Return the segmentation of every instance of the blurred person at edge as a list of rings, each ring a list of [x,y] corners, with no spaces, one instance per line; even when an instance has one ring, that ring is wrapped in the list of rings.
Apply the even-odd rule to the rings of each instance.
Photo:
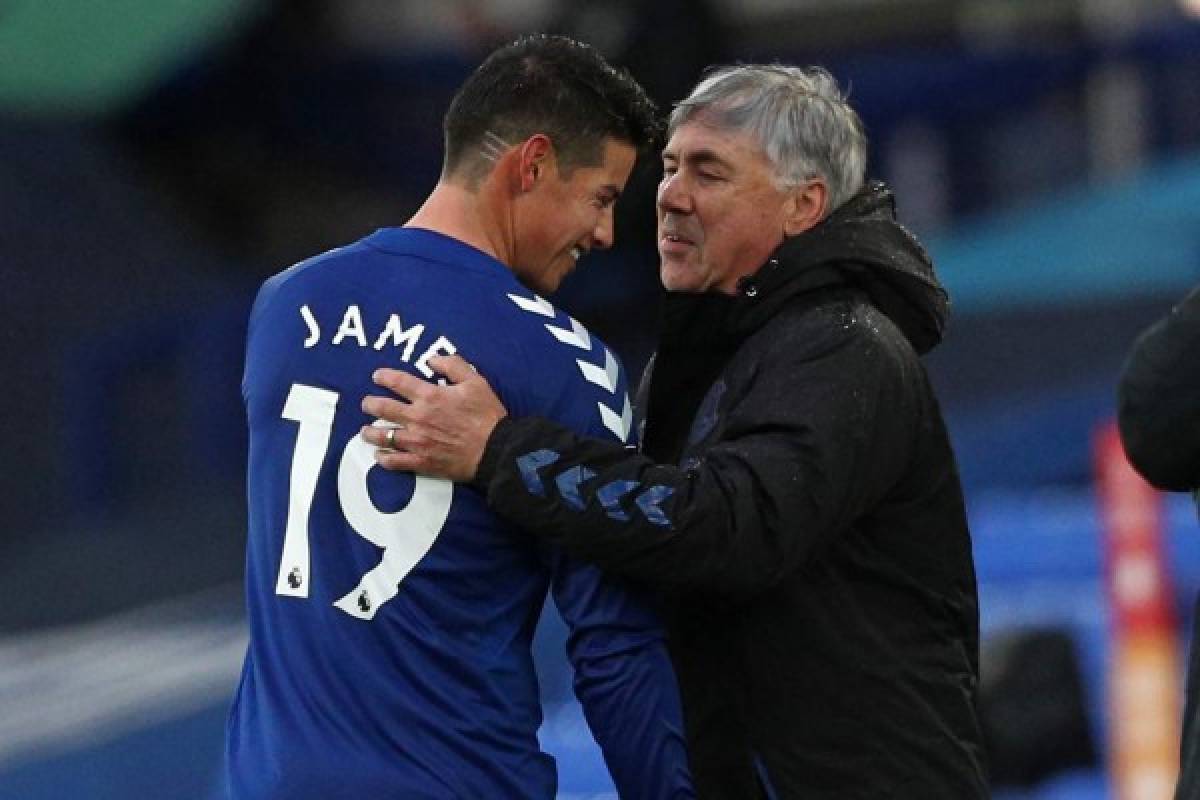
[[[288,269],[265,282],[251,313],[243,388],[250,430],[247,580],[250,644],[227,727],[226,790],[232,798],[299,800],[303,798],[554,798],[558,789],[554,759],[541,751],[536,734],[542,717],[530,642],[548,587],[571,631],[566,649],[575,669],[575,691],[622,797],[693,798],[676,682],[657,616],[619,579],[567,558],[558,547],[521,535],[487,508],[481,494],[448,481],[374,469],[373,449],[357,435],[367,418],[358,408],[373,369],[391,363],[432,379],[427,362],[433,354],[461,351],[489,373],[506,407],[625,445],[597,408],[625,389],[625,378],[605,347],[534,294],[553,290],[583,254],[613,244],[612,212],[639,152],[654,148],[662,125],[653,104],[632,77],[611,67],[592,48],[562,37],[531,36],[496,50],[461,86],[444,118],[446,152],[441,179],[412,219]],[[546,328],[556,322],[589,343],[587,348],[566,347]],[[606,376],[604,387],[586,380],[585,359]]]
[[[1131,464],[1152,486],[1169,491],[1196,491],[1200,484],[1200,287],[1196,287],[1163,319],[1148,328],[1137,340],[1124,367],[1118,386],[1118,423],[1121,440]],[[1200,800],[1200,700],[1196,699],[1200,686],[1200,614],[1194,613],[1186,686],[1187,690],[1180,755],[1180,774],[1175,795],[1178,800]],[[1195,608],[1200,612],[1200,597]]]
[[[502,517],[581,558],[660,589],[671,654],[680,682],[693,773],[699,797],[960,800],[988,796],[978,711],[978,608],[972,551],[957,467],[937,403],[919,356],[941,341],[948,300],[922,247],[895,221],[893,195],[880,183],[864,184],[865,138],[860,121],[828,73],[818,68],[743,65],[711,71],[671,113],[657,200],[661,284],[666,288],[664,331],[639,393],[646,420],[641,452],[596,440],[508,407],[489,390],[486,366],[478,374],[458,356],[431,361],[453,384],[441,388],[388,369],[375,382],[400,396],[364,397],[364,411],[404,427],[390,443],[374,428],[362,431],[382,465],[471,482]]]

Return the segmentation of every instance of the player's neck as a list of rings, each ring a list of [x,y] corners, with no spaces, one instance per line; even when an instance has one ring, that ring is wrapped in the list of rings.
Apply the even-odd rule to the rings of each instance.
[[[506,264],[510,264],[503,225],[481,193],[471,191],[463,187],[443,181],[439,182],[423,204],[406,223],[404,227],[416,227],[434,231],[459,240],[480,250]]]

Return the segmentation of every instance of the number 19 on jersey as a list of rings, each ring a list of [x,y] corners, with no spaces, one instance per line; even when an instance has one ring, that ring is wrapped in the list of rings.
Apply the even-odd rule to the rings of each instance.
[[[452,482],[418,475],[409,504],[394,512],[379,511],[370,497],[366,478],[375,465],[374,447],[355,433],[344,445],[338,466],[337,487],[340,506],[348,525],[360,536],[383,550],[381,562],[362,576],[357,585],[333,604],[342,611],[361,620],[371,620],[379,608],[397,595],[399,585],[434,544],[447,519],[453,495]],[[282,596],[308,598],[311,579],[309,528],[312,503],[330,442],[339,398],[337,392],[301,384],[292,384],[281,417],[299,423],[290,472],[287,520],[275,592]]]

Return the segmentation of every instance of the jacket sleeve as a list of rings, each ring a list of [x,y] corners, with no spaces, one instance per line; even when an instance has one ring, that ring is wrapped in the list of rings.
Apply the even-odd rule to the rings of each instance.
[[[477,478],[494,510],[544,539],[563,545],[573,555],[645,582],[700,586],[731,592],[767,589],[804,561],[816,543],[845,528],[895,480],[913,438],[911,378],[890,352],[868,336],[845,335],[831,345],[805,350],[781,347],[765,355],[745,396],[728,399],[724,428],[716,442],[679,466],[656,464],[636,452],[605,442],[581,437],[548,421],[536,418],[502,419],[488,443]]]
[[[560,613],[568,627],[567,655],[574,669],[574,690],[620,796],[657,800],[693,798],[678,687],[659,621],[635,591],[590,565],[572,560],[556,548],[545,548],[544,555],[553,565],[552,593]]]
[[[1200,287],[1193,291],[1163,319],[1153,325],[1139,337],[1125,365],[1118,387],[1118,424],[1123,445],[1132,464],[1150,483],[1161,489],[1184,491],[1200,486]]]

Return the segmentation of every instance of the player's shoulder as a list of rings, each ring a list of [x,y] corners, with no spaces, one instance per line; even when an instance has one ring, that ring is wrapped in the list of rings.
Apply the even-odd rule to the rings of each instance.
[[[527,353],[526,361],[530,370],[529,380],[538,407],[528,412],[550,417],[575,428],[599,434],[606,430],[624,442],[631,436],[631,414],[626,373],[619,357],[608,345],[574,317],[527,289],[506,293],[504,300],[512,307],[504,311],[514,327],[514,333]]]
[[[543,297],[523,287],[505,291],[497,298],[500,308],[499,314],[515,336],[519,337],[535,362],[547,366],[576,363],[580,361],[591,362],[600,368],[621,373],[622,367],[612,350],[581,322]]]
[[[370,252],[364,245],[364,239],[353,243],[331,249],[307,258],[280,271],[266,279],[259,289],[255,306],[259,308],[267,305],[276,297],[298,291],[308,291],[316,284],[336,282],[329,280],[338,274],[350,274],[351,270],[342,269],[346,262],[357,259],[361,259]]]

